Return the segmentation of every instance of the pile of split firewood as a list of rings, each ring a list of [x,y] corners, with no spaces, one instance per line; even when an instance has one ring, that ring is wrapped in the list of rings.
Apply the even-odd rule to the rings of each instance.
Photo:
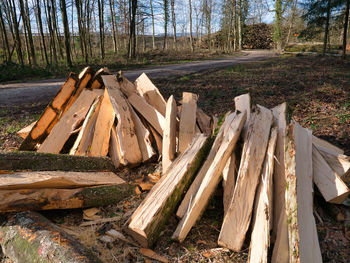
[[[269,247],[273,244],[271,262],[322,262],[313,210],[313,193],[315,184],[327,202],[339,204],[345,201],[350,191],[346,184],[350,182],[350,159],[337,147],[317,137],[294,121],[287,120],[285,102],[270,110],[259,105],[251,106],[249,93],[234,98],[236,111],[227,113],[220,126],[215,117],[210,117],[197,107],[198,95],[184,92],[181,103],[177,104],[172,95],[166,102],[159,91],[144,73],[133,84],[121,74],[113,75],[105,68],[95,73],[88,67],[79,76],[72,73],[37,122],[19,132],[25,138],[20,148],[24,153],[2,154],[2,170],[19,170],[23,172],[3,174],[0,183],[0,212],[90,207],[114,203],[132,193],[133,188],[116,174],[104,171],[127,166],[133,166],[162,158],[162,176],[130,218],[126,231],[145,248],[154,244],[170,216],[176,214],[180,220],[172,238],[182,242],[194,225],[200,218],[219,183],[223,183],[224,218],[218,241],[218,245],[240,252],[251,228],[249,262],[267,262]],[[66,164],[66,172],[57,171],[60,162]],[[26,151],[37,151],[33,156]],[[108,161],[112,160],[113,168]]]

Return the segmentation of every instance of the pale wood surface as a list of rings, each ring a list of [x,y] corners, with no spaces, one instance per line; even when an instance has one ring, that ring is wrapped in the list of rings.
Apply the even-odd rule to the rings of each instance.
[[[318,147],[319,152],[320,152],[326,161],[332,169],[333,170],[339,175],[344,182],[349,183],[350,183],[350,175],[349,177],[350,169],[350,157],[345,155],[339,154],[333,153],[335,152],[327,151],[326,149]]]
[[[56,124],[49,135],[41,145],[38,150],[38,152],[59,153],[67,140],[71,134],[77,127],[84,119],[92,103],[98,94],[95,92],[88,90],[84,90],[75,102],[64,115]]]
[[[26,172],[19,172],[8,174],[0,174],[0,190],[30,189],[45,188],[75,188],[91,186],[120,184],[125,182],[119,177],[111,172],[78,172],[56,171],[37,171],[33,172],[30,171]]]
[[[202,133],[207,134],[205,135],[210,135],[212,132],[212,121],[211,117],[204,113],[204,111],[198,107],[197,108],[196,114],[197,122],[197,123]]]
[[[163,174],[165,173],[167,169],[170,165],[172,161],[175,157],[176,149],[176,127],[177,109],[176,102],[173,96],[170,96],[170,97],[167,102],[166,107],[165,125],[164,129],[162,147],[162,168]]]
[[[322,262],[321,254],[317,236],[317,231],[315,221],[313,214],[313,183],[312,160],[312,135],[310,131],[303,128],[294,121],[288,126],[285,153],[286,181],[288,186],[286,189],[286,206],[288,222],[289,252],[289,262],[298,262],[303,263]]]
[[[155,109],[165,117],[166,113],[166,102],[156,86],[155,86],[145,73],[143,73],[135,80],[135,84],[136,88],[140,95],[146,99],[147,103],[154,107]]]
[[[133,237],[143,246],[148,246],[153,244],[160,233],[169,216],[173,213],[178,203],[181,199],[183,191],[187,188],[193,176],[202,162],[207,144],[207,137],[203,135],[198,135],[189,148],[179,156],[176,159],[171,165],[164,176],[157,182],[138,208],[136,209],[131,218],[128,228]]]
[[[273,114],[274,118],[274,124],[278,129],[276,148],[275,154],[276,158],[274,165],[274,204],[272,228],[272,235],[271,239],[274,245],[272,256],[272,263],[286,263],[289,261],[288,250],[288,241],[287,220],[285,206],[285,197],[286,181],[284,161],[284,154],[285,136],[287,123],[287,119],[286,115],[287,111],[287,103],[282,103],[272,109]]]
[[[198,219],[200,218],[205,209],[221,178],[222,172],[228,159],[229,159],[238,140],[245,122],[246,120],[246,112],[236,115],[232,122],[229,124],[227,129],[223,136],[222,142],[215,155],[201,183],[199,188],[191,202],[186,212],[182,218],[173,234],[172,238],[182,242],[186,237],[190,230]]]
[[[238,169],[236,152],[234,151],[233,151],[228,161],[227,162],[223,171],[223,197],[224,213],[225,215],[229,207],[234,191],[234,190],[236,183],[236,178]]]
[[[248,93],[244,94],[243,94],[234,98],[235,105],[235,109],[242,112],[245,111],[247,112],[247,118],[246,123],[243,129],[243,137],[246,133],[247,128],[250,120],[251,112],[251,103],[250,94]]]
[[[94,133],[89,152],[89,156],[106,156],[108,152],[110,137],[110,131],[115,119],[115,113],[111,101],[108,91],[105,88],[103,97],[99,111],[96,121]]]
[[[190,187],[187,191],[176,213],[177,217],[182,218],[186,212],[191,202],[198,190],[202,182],[204,177],[212,162],[223,140],[224,135],[226,134],[229,127],[236,115],[235,113],[231,113],[226,116],[224,122],[221,127],[216,137],[209,153],[202,167],[196,176]]]
[[[277,128],[272,128],[267,151],[265,158],[262,172],[259,185],[256,193],[252,224],[252,230],[248,261],[249,262],[253,262],[268,263],[268,252],[270,244],[270,233],[273,214],[272,215],[273,207],[273,180],[274,158],[277,136]]]
[[[33,122],[29,125],[23,128],[17,132],[17,136],[18,134],[22,139],[23,137],[23,139],[27,137],[27,136],[30,132],[36,123],[38,121],[35,121]]]
[[[186,148],[190,145],[195,134],[196,120],[196,116],[197,104],[198,96],[195,94],[187,92],[183,92],[183,97],[182,104],[180,121],[179,128],[179,151],[180,153],[186,150]]]
[[[313,179],[318,188],[327,202],[339,204],[343,203],[347,197],[349,193],[349,189],[346,185],[340,178],[338,174],[331,169],[331,168],[320,153],[315,145],[313,145],[312,153],[313,171]]]
[[[273,117],[271,111],[259,105],[256,110],[252,115],[249,123],[242,152],[241,160],[235,189],[230,206],[224,218],[218,242],[219,245],[226,247],[235,251],[240,251],[242,247],[250,223],[254,201],[255,193],[265,156]]]
[[[152,135],[152,137],[155,143],[155,147],[157,148],[159,155],[162,155],[162,148],[163,150],[162,142],[163,144],[162,136],[150,125],[149,124],[148,128]]]
[[[116,125],[113,125],[111,129],[110,140],[109,150],[109,154],[113,163],[116,168],[120,166],[121,165],[127,165],[127,163],[121,153],[120,146],[118,140],[116,129]]]
[[[330,143],[329,142],[317,137],[313,135],[312,139],[314,146],[315,144],[317,148],[322,148],[327,149],[334,152],[338,154],[344,154],[344,150],[343,150],[336,146]]]

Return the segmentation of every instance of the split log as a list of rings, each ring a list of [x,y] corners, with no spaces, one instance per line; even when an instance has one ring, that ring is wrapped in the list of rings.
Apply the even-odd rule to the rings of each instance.
[[[221,127],[215,139],[207,158],[206,159],[200,170],[196,176],[190,187],[187,191],[176,213],[177,217],[182,218],[185,214],[189,208],[189,207],[199,188],[207,171],[212,163],[223,141],[224,135],[227,134],[229,128],[231,124],[236,116],[236,113],[231,113],[226,116],[224,122]]]
[[[273,180],[274,158],[275,149],[277,137],[277,128],[272,128],[270,138],[261,176],[259,185],[257,189],[254,208],[251,239],[249,253],[248,262],[253,262],[268,263],[268,251],[270,244],[270,233],[273,214]]]
[[[113,171],[114,169],[113,164],[109,158],[101,157],[90,157],[74,156],[62,154],[52,154],[32,152],[21,151],[17,152],[0,152],[0,166],[2,170],[13,171],[31,170],[34,171],[53,171],[57,170],[64,171]]]
[[[313,135],[312,139],[313,143],[317,148],[325,149],[329,151],[331,151],[338,154],[344,154],[344,151],[338,147],[330,143],[329,142],[317,137]]]
[[[77,100],[75,102],[63,116],[60,120],[53,128],[49,135],[41,145],[38,150],[38,152],[55,153],[59,153],[70,136],[72,132],[78,128],[82,123],[87,113],[96,97],[101,94],[98,90],[92,91],[88,90],[84,90]]]
[[[88,263],[98,263],[102,261],[89,250],[85,247],[77,240],[47,219],[38,213],[32,212],[23,212],[18,214],[4,216],[0,228],[0,242],[4,255],[11,259],[14,262],[50,262],[54,263],[65,262]]]
[[[92,141],[93,135],[95,130],[95,126],[97,118],[100,108],[103,96],[98,96],[95,100],[89,110],[81,127],[78,135],[76,140],[75,141],[73,146],[69,153],[71,155],[80,155],[87,156],[87,153]]]
[[[286,135],[285,156],[286,181],[287,185],[286,190],[286,206],[288,222],[289,252],[289,262],[298,262],[303,263],[318,262],[322,262],[321,252],[319,246],[315,221],[313,214],[313,183],[312,160],[312,135],[310,131],[303,128],[294,121],[288,126]]]
[[[155,147],[157,148],[159,155],[162,155],[162,151],[163,147],[162,145],[163,141],[162,140],[162,136],[150,125],[149,124],[148,128],[152,135],[153,141],[154,139]]]
[[[236,150],[232,152],[232,153],[226,164],[224,169],[222,173],[223,181],[222,180],[223,188],[223,197],[224,215],[225,215],[228,209],[233,195],[235,186],[236,184],[236,180],[239,164],[239,162],[237,165],[237,157],[238,155]]]
[[[121,153],[116,130],[116,126],[114,124],[111,129],[110,140],[109,150],[109,154],[114,165],[117,169],[120,165],[126,166],[127,164],[127,162],[122,158],[122,154]]]
[[[319,151],[330,167],[331,167],[333,171],[337,173],[345,183],[350,183],[350,157],[340,154],[336,154],[332,152],[326,150],[322,148],[318,148]]]
[[[162,145],[162,169],[164,175],[166,171],[172,162],[172,161],[175,157],[176,149],[176,123],[177,109],[176,102],[173,96],[170,96],[170,97],[167,102],[166,107],[165,125],[164,129]]]
[[[179,128],[179,153],[184,152],[191,143],[193,138],[195,134],[196,122],[196,117],[197,105],[198,95],[191,93],[187,92],[183,92],[183,97],[182,104],[180,121]]]
[[[274,120],[274,124],[278,129],[275,158],[274,167],[274,194],[273,192],[274,200],[273,218],[272,227],[272,234],[271,239],[274,245],[271,261],[273,263],[289,263],[288,246],[288,235],[287,220],[285,204],[285,199],[286,181],[284,161],[284,145],[287,122],[286,112],[287,114],[287,103],[282,103],[272,109]]]
[[[315,145],[313,145],[312,153],[313,173],[313,179],[324,198],[327,202],[339,204],[343,203],[349,194],[350,190],[346,185],[340,178],[338,174],[331,169],[331,168],[320,153]]]
[[[197,108],[196,115],[197,123],[201,132],[202,133],[208,136],[211,135],[212,131],[212,121],[211,117],[204,113],[204,111],[198,107]]]
[[[116,185],[120,184],[125,183],[120,177],[111,172],[78,172],[56,171],[30,171],[26,172],[20,172],[5,174],[0,174],[0,190],[13,190],[28,189],[51,188],[73,188],[90,187],[104,185]]]
[[[246,123],[243,130],[243,136],[245,136],[247,128],[248,128],[248,124],[250,120],[251,114],[251,103],[250,94],[248,93],[236,97],[234,98],[235,106],[236,111],[240,111],[242,112],[246,111],[247,113],[247,118]]]
[[[233,121],[229,123],[226,131],[223,136],[222,142],[216,153],[207,171],[198,190],[190,204],[186,212],[178,225],[172,237],[172,238],[182,242],[186,237],[190,230],[205,210],[210,198],[214,192],[220,181],[223,170],[227,161],[230,157],[241,133],[243,127],[246,120],[246,113],[240,113],[234,117]]]
[[[140,95],[145,98],[146,102],[152,106],[160,113],[165,117],[166,113],[166,102],[156,86],[155,86],[145,73],[142,73],[135,81],[135,86]]]
[[[240,251],[243,245],[246,233],[250,224],[256,189],[259,180],[266,151],[272,122],[272,112],[262,106],[258,106],[256,110],[252,115],[249,123],[245,140],[242,152],[242,154],[235,190],[228,210],[224,218],[218,242],[219,245],[226,247],[235,251]]]
[[[176,159],[171,165],[164,176],[156,183],[150,192],[133,214],[128,227],[130,234],[144,247],[153,245],[163,228],[169,217],[174,211],[178,203],[182,199],[182,194],[187,188],[190,183],[192,178],[199,168],[208,151],[210,144],[206,136],[200,135],[194,139],[190,147],[179,156]]]
[[[109,93],[106,88],[104,91],[103,99],[102,99],[100,108],[97,117],[95,127],[91,144],[88,154],[91,156],[106,156],[108,152],[109,145],[110,139],[110,132],[116,116],[115,112],[113,108]]]
[[[55,124],[63,111],[67,106],[69,100],[72,95],[76,89],[76,85],[78,81],[78,75],[72,72],[60,90],[55,97],[50,103],[45,110],[39,119],[33,127],[19,148],[19,150],[35,150],[36,145],[42,143],[51,131],[47,130],[54,125],[50,124]]]
[[[17,135],[24,139],[26,138],[36,123],[38,121],[35,121],[33,122],[29,125],[23,128],[19,131],[18,130]]]
[[[117,203],[134,193],[134,187],[129,185],[122,180],[121,184],[114,185],[90,187],[70,189],[54,189],[50,188],[34,189],[4,190],[0,190],[0,212],[14,212],[31,210],[35,211],[40,210],[65,209],[69,209],[93,207],[105,206]]]
[[[112,75],[112,74],[109,70],[109,69],[105,67],[98,70],[93,77],[91,83],[91,89],[103,89],[105,87],[103,82],[102,77],[104,75]]]

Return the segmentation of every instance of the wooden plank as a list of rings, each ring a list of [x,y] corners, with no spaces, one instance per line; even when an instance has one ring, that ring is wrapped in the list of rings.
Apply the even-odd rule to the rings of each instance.
[[[201,184],[206,173],[215,157],[220,146],[223,140],[224,136],[227,132],[230,125],[234,119],[236,115],[235,113],[231,113],[225,117],[224,123],[222,125],[215,139],[211,149],[202,167],[196,176],[190,187],[187,191],[176,213],[177,217],[182,218],[188,209],[189,206],[196,194]]]
[[[103,96],[98,96],[93,103],[90,108],[81,127],[77,137],[69,153],[70,155],[74,155],[78,152],[78,147],[80,151],[82,147],[81,144],[86,142],[86,137],[91,131],[93,134],[94,127],[92,127],[91,126],[91,122],[94,122],[94,126],[95,126],[96,121],[99,109],[100,109],[101,104]],[[86,155],[87,151],[87,146],[86,149],[82,155]],[[91,140],[90,142],[88,148],[91,144]],[[92,141],[92,137],[91,135],[91,139]]]
[[[287,116],[286,118],[287,108],[287,103],[282,103],[272,109],[273,114],[274,118],[274,124],[278,129],[276,148],[276,152],[275,154],[276,160],[274,163],[274,207],[273,211],[272,234],[271,239],[274,245],[272,256],[272,263],[286,263],[289,261],[288,250],[288,240],[287,219],[285,207],[285,199],[286,181],[284,161],[284,145],[287,122]]]
[[[61,112],[65,109],[70,98],[76,89],[76,85],[78,81],[78,75],[74,73],[71,73],[68,78],[66,82],[62,86],[62,87],[55,97],[50,103],[45,110],[39,119],[30,131],[25,139],[19,148],[19,150],[35,150],[37,144],[41,144],[50,132],[48,129],[51,124],[55,124],[59,117]]]
[[[247,130],[249,121],[250,121],[251,111],[251,103],[250,94],[248,93],[244,94],[243,94],[234,98],[235,106],[236,111],[240,111],[242,112],[246,111],[247,113],[247,120],[243,130],[244,131],[243,133],[245,136]]]
[[[88,154],[90,156],[106,156],[108,152],[109,145],[110,139],[110,134],[111,128],[114,122],[116,115],[113,108],[107,87],[104,91],[103,100],[102,98],[101,104],[96,121],[95,127],[91,144]]]
[[[60,209],[70,209],[92,207],[96,207],[115,204],[134,193],[134,187],[131,186],[124,182],[116,185],[109,185],[69,189],[60,189],[62,188],[54,189],[50,188],[32,189],[6,190],[0,190],[0,212],[15,212],[33,210],[31,211]]]
[[[189,145],[190,145],[195,134],[196,121],[196,117],[197,105],[198,95],[191,93],[187,92],[183,92],[183,99],[182,104],[180,121],[179,128],[179,153],[180,153],[186,150]]]
[[[122,71],[119,71],[116,77],[118,82],[120,86],[121,91],[128,97],[132,95],[132,94],[136,94],[140,96],[140,95],[137,90],[134,84],[131,82],[125,77],[124,76]],[[144,101],[146,102],[145,99]]]
[[[262,106],[258,106],[255,113],[251,115],[251,119],[249,123],[245,140],[242,152],[242,155],[235,189],[230,206],[224,218],[218,242],[219,245],[226,247],[235,251],[240,251],[244,242],[246,233],[250,224],[256,188],[259,180],[266,151],[272,122],[272,112]]]
[[[57,170],[64,171],[113,171],[114,167],[110,159],[101,157],[90,157],[74,156],[62,154],[52,154],[22,151],[18,152],[0,152],[0,166],[2,170],[13,171],[29,170],[36,171],[53,171]]]
[[[225,167],[222,173],[223,181],[222,180],[223,188],[223,196],[224,214],[227,214],[226,213],[229,208],[230,203],[234,192],[234,190],[236,183],[236,178],[238,170],[239,163],[237,164],[237,155],[236,151],[233,151],[225,166]]]
[[[89,187],[103,185],[117,185],[123,183],[125,183],[122,179],[111,172],[78,172],[56,171],[29,171],[25,172],[20,172],[5,174],[0,174],[0,190],[11,190],[28,189],[51,188],[72,188]]]
[[[191,203],[190,204],[188,209],[179,223],[172,237],[172,238],[182,242],[186,237],[190,230],[198,219],[200,218],[205,209],[221,178],[222,172],[228,159],[229,159],[238,140],[246,119],[246,112],[237,115],[229,125],[223,136],[222,143],[214,156],[213,160],[207,170],[200,186]]]
[[[135,126],[135,130],[138,142],[142,156],[142,162],[146,162],[153,159],[154,156],[155,158],[156,153],[152,146],[151,138],[151,134],[149,130],[144,125],[139,117],[130,104],[128,102],[130,113],[131,113],[131,117]]]
[[[287,184],[286,191],[286,206],[288,222],[289,252],[289,262],[311,263],[312,262],[322,262],[322,258],[317,236],[317,231],[315,221],[313,214],[313,182],[312,159],[312,135],[310,131],[303,128],[295,122],[292,122],[287,129],[285,151],[285,158],[286,180]]]
[[[120,165],[124,165],[125,166],[127,164],[125,160],[122,158],[121,153],[120,146],[119,144],[115,125],[113,125],[111,129],[110,139],[109,154],[114,165],[117,169]]]
[[[166,114],[165,121],[164,134],[162,144],[162,169],[164,175],[166,171],[172,162],[172,161],[175,157],[176,149],[176,127],[177,109],[176,102],[173,96],[170,96],[170,97],[167,102],[166,107]]]
[[[102,263],[102,261],[91,251],[82,245],[78,240],[74,238],[59,227],[38,213],[32,212],[25,212],[14,215],[2,215],[5,223],[0,226],[0,233],[1,237],[0,242],[3,253],[11,262],[50,262],[54,263],[65,262],[88,263]]]
[[[84,90],[75,103],[71,106],[67,112],[54,127],[51,132],[39,148],[37,152],[59,153],[63,147],[65,143],[73,131],[81,124],[85,117],[93,101],[94,101],[98,94],[95,92],[88,90]]]
[[[326,149],[334,152],[338,154],[344,154],[344,151],[338,147],[328,142],[327,141],[317,137],[313,135],[312,139],[314,146],[315,144],[317,148]]]
[[[350,157],[345,155],[339,154],[334,153],[318,147],[319,152],[321,153],[323,157],[334,172],[338,174],[345,183],[350,183],[350,175],[349,177],[350,169]]]
[[[206,114],[205,114],[203,110],[198,107],[197,106],[196,117],[197,123],[201,132],[209,136],[212,132],[212,118]]]
[[[112,75],[108,68],[104,67],[105,68],[100,68],[95,74],[92,79],[91,84],[91,89],[100,89],[104,88],[104,84],[102,78],[103,75]]]
[[[192,178],[199,168],[208,150],[209,142],[206,136],[200,134],[193,142],[189,148],[184,152],[172,163],[167,172],[154,186],[150,192],[133,214],[128,227],[130,234],[144,247],[153,245],[163,228],[169,217],[174,211],[184,192],[190,183]]]
[[[135,130],[135,126],[131,116],[130,107],[121,91],[117,82],[115,76],[109,75],[111,76],[101,76],[109,93],[117,120],[116,132],[119,144],[121,157],[125,160],[126,163],[130,163],[132,165],[140,163],[142,160],[142,156],[138,142]]]
[[[162,155],[162,151],[163,147],[162,145],[163,141],[162,143],[162,138],[160,134],[150,125],[148,126],[150,133],[151,131],[152,137],[155,143],[155,147],[157,148],[159,155]]]
[[[273,178],[274,160],[274,156],[277,138],[277,127],[271,129],[271,133],[268,145],[267,153],[265,157],[264,163],[259,185],[256,193],[252,225],[252,230],[248,261],[249,262],[255,262],[268,263],[268,252],[270,244],[270,236],[271,224],[273,216]]]
[[[318,188],[323,196],[327,202],[339,204],[343,203],[349,194],[349,189],[336,172],[334,172],[325,160],[314,144],[312,151],[313,175],[313,179]]]
[[[26,138],[36,123],[38,121],[35,121],[33,122],[29,125],[21,129],[20,131],[16,132],[17,135],[24,139]]]
[[[142,73],[135,81],[135,86],[137,90],[142,97],[144,97],[148,104],[152,106],[160,113],[165,117],[166,113],[166,102],[156,86],[155,86],[145,73]]]

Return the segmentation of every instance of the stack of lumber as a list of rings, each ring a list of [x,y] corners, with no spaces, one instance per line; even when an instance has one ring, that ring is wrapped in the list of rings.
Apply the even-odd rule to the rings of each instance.
[[[347,197],[350,191],[344,181],[348,182],[350,159],[344,155],[342,150],[312,135],[311,131],[302,127],[295,121],[287,121],[286,112],[286,102],[270,110],[259,105],[251,107],[249,94],[244,94],[234,99],[236,107],[235,112],[227,114],[213,141],[202,135],[195,137],[188,147],[181,147],[181,136],[180,140],[180,154],[165,172],[162,178],[156,184],[131,217],[128,227],[129,232],[142,246],[152,246],[155,242],[168,218],[175,214],[180,219],[171,239],[182,242],[203,213],[221,181],[223,186],[224,217],[218,241],[219,245],[235,251],[241,251],[245,243],[249,243],[249,262],[322,262],[315,220],[313,214],[313,197],[315,184],[326,201],[340,205]],[[198,165],[199,160],[203,160],[202,164]],[[252,235],[247,235],[250,228]],[[182,123],[180,118],[180,132]],[[209,153],[203,158],[205,152]]]

